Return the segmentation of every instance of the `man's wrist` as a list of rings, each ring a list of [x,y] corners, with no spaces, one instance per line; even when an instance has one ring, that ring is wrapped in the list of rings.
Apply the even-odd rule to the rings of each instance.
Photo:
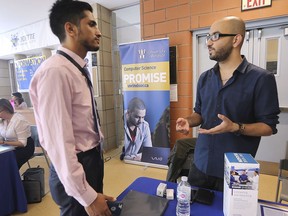
[[[242,123],[234,123],[237,124],[237,128],[238,127],[236,131],[234,133],[239,136],[240,135],[244,134],[245,129],[245,125]]]
[[[187,121],[189,125],[189,127],[192,127],[192,119],[189,115],[188,117],[185,117],[185,118]]]
[[[233,126],[231,131],[232,133],[236,133],[239,129],[239,127],[238,123],[233,123]]]

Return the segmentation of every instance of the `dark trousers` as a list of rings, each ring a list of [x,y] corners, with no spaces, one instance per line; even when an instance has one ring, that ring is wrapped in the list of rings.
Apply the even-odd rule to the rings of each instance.
[[[220,178],[212,176],[207,175],[199,170],[192,161],[192,164],[190,168],[188,178],[188,182],[191,184],[189,185],[205,188],[213,190],[222,191],[223,191],[223,186],[224,182],[222,178]]]
[[[51,165],[50,169],[50,173],[49,184],[52,197],[55,202],[60,208],[60,216],[86,216],[88,215],[83,207],[77,200],[70,196],[66,193],[63,185],[59,179],[53,165]],[[90,186],[100,193],[103,193],[103,186],[104,168],[104,164],[100,150],[97,146],[96,148],[90,150],[86,152],[82,152],[77,154],[78,160],[82,165],[86,176],[86,179]]]
[[[28,137],[27,140],[27,145],[24,147],[16,147],[14,151],[17,163],[18,169],[20,169],[24,163],[25,164],[33,155],[35,150],[34,141],[31,137]]]

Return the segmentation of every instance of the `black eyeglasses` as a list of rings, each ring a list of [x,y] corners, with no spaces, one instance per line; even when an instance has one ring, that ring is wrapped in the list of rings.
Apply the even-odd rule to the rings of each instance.
[[[208,34],[207,33],[206,39],[206,43],[210,40],[214,42],[218,40],[219,40],[220,36],[221,37],[236,36],[238,34],[224,34],[218,32],[214,33],[212,35]]]

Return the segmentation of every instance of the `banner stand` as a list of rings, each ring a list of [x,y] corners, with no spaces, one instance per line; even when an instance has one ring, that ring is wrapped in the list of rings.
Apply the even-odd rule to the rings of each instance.
[[[170,84],[169,61],[169,38],[158,39],[136,42],[125,44],[120,44],[119,47],[122,69],[123,114],[124,126],[124,162],[132,164],[165,169],[168,169],[167,163],[170,152],[170,136],[169,132],[170,122]]]

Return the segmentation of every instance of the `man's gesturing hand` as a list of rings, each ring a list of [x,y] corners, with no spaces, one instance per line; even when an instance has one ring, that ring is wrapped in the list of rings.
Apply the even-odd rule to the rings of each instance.
[[[184,134],[187,135],[189,134],[189,124],[187,119],[183,118],[178,118],[176,122],[176,131]]]

